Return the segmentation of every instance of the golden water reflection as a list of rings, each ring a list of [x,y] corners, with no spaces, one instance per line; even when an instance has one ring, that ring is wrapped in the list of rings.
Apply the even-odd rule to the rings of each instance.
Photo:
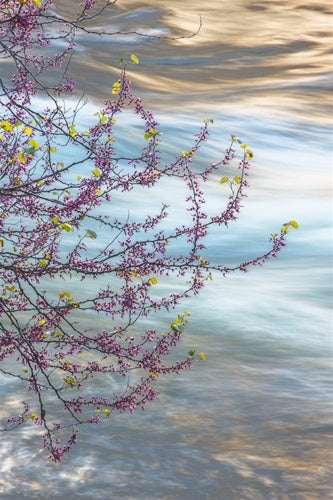
[[[163,40],[135,37],[113,37],[108,44],[97,37],[92,40],[84,37],[80,38],[79,48],[84,49],[76,60],[76,69],[80,88],[98,98],[109,94],[111,85],[119,70],[117,63],[120,57],[126,58],[131,53],[136,53],[140,59],[140,66],[131,72],[136,86],[147,95],[150,104],[175,107],[181,102],[184,107],[195,107],[204,103],[206,107],[217,107],[232,104],[246,104],[270,112],[272,108],[297,115],[327,119],[330,99],[329,84],[333,60],[330,54],[332,35],[331,15],[332,7],[330,1],[305,2],[301,0],[249,2],[245,0],[225,1],[210,0],[203,3],[197,0],[177,2],[170,0],[163,0],[153,5],[148,1],[122,0],[110,8],[109,16],[104,16],[102,24],[93,26],[96,30],[133,31],[170,36],[189,35],[197,30],[201,14],[202,26],[197,36],[176,40]],[[72,7],[73,1],[67,4],[68,12]]]

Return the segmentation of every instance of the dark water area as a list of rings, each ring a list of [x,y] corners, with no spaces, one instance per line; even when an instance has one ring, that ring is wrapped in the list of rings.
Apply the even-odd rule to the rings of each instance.
[[[136,53],[141,64],[128,67],[135,90],[155,113],[163,131],[164,154],[166,159],[185,149],[205,116],[214,118],[210,142],[202,150],[201,162],[219,160],[232,132],[249,144],[255,153],[249,195],[238,223],[224,231],[212,233],[206,250],[209,258],[229,263],[261,253],[267,246],[268,236],[287,220],[296,219],[301,227],[288,238],[288,246],[277,260],[243,275],[234,274],[224,280],[217,275],[201,295],[184,303],[182,309],[191,311],[191,320],[184,338],[183,353],[193,346],[207,354],[207,361],[195,364],[192,370],[159,383],[160,398],[143,413],[115,416],[109,424],[81,429],[78,448],[58,466],[46,462],[37,429],[28,425],[15,434],[0,435],[0,497],[5,499],[28,498],[45,499],[72,498],[184,500],[320,500],[332,497],[332,182],[332,95],[332,4],[327,1],[244,1],[209,0],[205,2],[161,0],[157,2],[121,0],[95,26],[96,30],[133,31],[159,36],[174,37],[195,32],[202,15],[202,30],[194,37],[176,40],[149,38],[135,34],[114,36],[107,44],[97,34],[90,37],[80,33],[73,67],[79,90],[90,99],[85,110],[87,122],[109,94],[119,72],[118,60]],[[154,202],[169,202],[171,218],[179,217],[175,191],[165,191],[148,200],[138,194],[132,206],[150,209]],[[24,397],[13,381],[0,378],[0,398],[12,407]],[[221,203],[220,187],[212,182],[207,188],[213,209]],[[138,127],[129,116],[125,124],[129,132],[123,147],[129,147]],[[56,1],[59,11],[70,13],[76,2]],[[170,322],[168,315],[155,318],[157,325]]]

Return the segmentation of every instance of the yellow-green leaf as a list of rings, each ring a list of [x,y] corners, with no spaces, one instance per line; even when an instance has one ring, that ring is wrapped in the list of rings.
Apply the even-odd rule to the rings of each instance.
[[[187,151],[182,151],[182,157],[184,157],[193,156],[194,154],[195,153],[191,150]]]
[[[176,323],[178,322],[174,322],[170,324],[170,328],[174,331],[177,332],[181,331],[181,328],[179,324]]]
[[[23,133],[25,133],[27,135],[31,135],[32,133],[32,128],[28,126],[26,126],[22,129]]]
[[[135,64],[139,64],[139,59],[136,55],[132,54],[130,57],[131,61]]]
[[[248,160],[252,160],[253,158],[253,151],[249,149],[246,149],[246,156]]]
[[[115,95],[119,93],[121,88],[121,83],[118,81],[114,83],[111,91],[113,95]]]
[[[226,183],[229,179],[227,176],[225,176],[220,179],[220,184]]]
[[[23,164],[27,163],[26,162],[26,159],[22,153],[20,153],[17,155],[17,159]]]
[[[200,352],[199,355],[202,360],[206,361],[207,357],[205,353],[204,352]]]
[[[92,171],[91,171],[93,175],[93,176],[98,177],[102,176],[101,175],[101,171],[100,169],[96,167],[97,168],[92,169]]]
[[[160,135],[158,131],[154,128],[153,127],[151,128],[144,133],[144,138],[147,140],[157,135]]]
[[[292,220],[291,219],[290,224],[294,229],[297,229],[299,226],[298,222],[294,220]]]
[[[149,281],[152,285],[156,285],[158,282],[157,278],[155,277],[151,277],[150,276]]]
[[[63,378],[63,381],[68,385],[72,387],[76,385],[76,382],[74,378],[69,376],[67,376]]]
[[[30,146],[35,150],[38,150],[39,146],[38,142],[34,139],[30,139],[29,142]]]
[[[68,223],[61,223],[59,226],[59,227],[67,232],[73,232],[74,230],[71,224],[67,222]]]
[[[69,130],[69,134],[71,137],[75,137],[77,134],[77,130],[76,132],[75,125],[73,124],[69,126],[68,129]]]
[[[4,129],[6,131],[12,131],[14,127],[10,122],[6,120],[2,120],[0,123],[0,127]]]
[[[240,184],[241,182],[241,178],[238,176],[234,176],[234,177],[233,179],[236,184]]]

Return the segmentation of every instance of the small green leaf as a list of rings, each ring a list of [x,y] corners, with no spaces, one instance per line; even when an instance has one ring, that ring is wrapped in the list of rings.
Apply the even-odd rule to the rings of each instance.
[[[299,225],[297,221],[293,220],[292,221],[291,219],[290,224],[294,229],[298,229]]]
[[[228,182],[229,178],[225,176],[221,178],[220,183],[221,184]]]
[[[151,128],[144,133],[144,138],[147,140],[157,135],[160,135],[158,131],[155,128]]]
[[[26,148],[25,149],[25,153],[29,155],[30,155],[34,154],[36,150],[34,149],[36,148],[30,147]]]
[[[59,227],[67,232],[73,232],[74,230],[74,229],[70,223],[63,223],[59,225]]]
[[[253,158],[253,151],[249,149],[248,149],[245,151],[246,155],[246,156],[248,160],[252,160]]]
[[[99,168],[95,167],[97,168],[92,169],[91,171],[94,177],[99,177],[101,176],[101,172]]]
[[[114,83],[111,91],[113,95],[115,95],[119,93],[121,88],[121,83],[118,81]]]
[[[95,233],[93,230],[87,229],[86,232],[89,237],[93,240],[95,240],[97,237],[96,231]]]
[[[234,176],[234,177],[233,179],[236,184],[240,184],[241,182],[241,178],[238,176]]]
[[[34,139],[33,138],[29,140],[29,143],[30,145],[34,151],[37,150],[38,150],[39,146],[38,142]]]
[[[186,151],[187,150],[183,151],[182,152],[182,157],[187,157],[194,156],[194,152],[192,150]]]
[[[206,361],[207,357],[205,353],[204,352],[200,352],[199,354],[200,358],[204,361]]]
[[[130,56],[131,61],[135,64],[139,64],[139,60],[137,56],[133,54]]]

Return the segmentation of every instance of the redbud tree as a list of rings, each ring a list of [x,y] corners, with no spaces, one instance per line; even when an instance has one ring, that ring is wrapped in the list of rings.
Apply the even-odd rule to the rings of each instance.
[[[218,226],[226,226],[237,219],[246,186],[252,151],[233,136],[223,158],[201,169],[192,167],[199,148],[207,140],[210,121],[205,119],[190,145],[169,162],[162,160],[162,130],[151,112],[134,93],[126,71],[126,64],[139,64],[138,56],[131,54],[119,70],[119,80],[110,83],[110,94],[87,127],[78,120],[81,102],[73,106],[66,96],[75,92],[75,84],[69,73],[70,59],[75,49],[75,36],[78,31],[89,37],[89,21],[113,6],[113,2],[102,5],[94,0],[84,0],[70,19],[59,16],[52,0],[0,0],[0,53],[2,72],[0,80],[0,369],[3,378],[14,377],[24,396],[15,413],[4,412],[2,432],[13,430],[22,425],[40,425],[44,445],[52,461],[59,462],[77,441],[79,425],[106,421],[115,412],[132,412],[154,400],[157,394],[156,379],[186,369],[198,358],[193,349],[178,362],[172,353],[182,338],[189,314],[179,309],[182,299],[198,294],[215,271],[224,276],[237,269],[243,271],[276,255],[285,244],[285,236],[290,227],[297,227],[296,220],[284,224],[279,234],[273,234],[269,251],[231,268],[208,260],[203,256],[209,229]],[[149,194],[161,184],[170,186],[181,185],[184,196],[184,213],[178,224],[168,223],[168,206],[162,201],[157,211],[149,209]],[[211,215],[205,210],[204,184],[217,179],[229,190],[224,207]],[[123,150],[117,146],[121,139],[118,125],[122,119],[126,122],[128,110],[139,120],[141,142]],[[140,213],[125,202],[131,191],[147,193],[146,212]],[[161,331],[154,327],[154,314],[170,311],[170,320]]]

